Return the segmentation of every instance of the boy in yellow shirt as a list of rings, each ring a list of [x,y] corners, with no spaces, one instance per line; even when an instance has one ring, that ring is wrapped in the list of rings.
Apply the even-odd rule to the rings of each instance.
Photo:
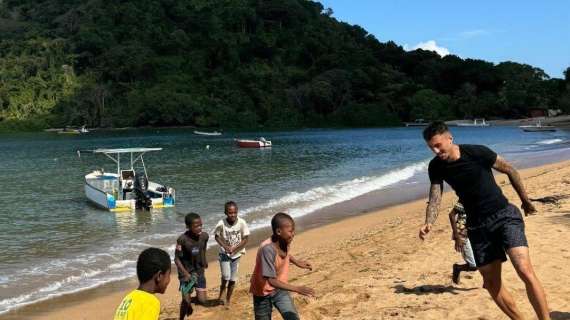
[[[139,287],[128,294],[123,300],[117,309],[113,320],[158,320],[160,311],[160,302],[153,294],[158,293],[163,294],[168,286],[170,280],[171,266],[171,262],[169,254],[163,250],[156,248],[148,248],[141,252],[137,261],[137,275],[139,282]]]

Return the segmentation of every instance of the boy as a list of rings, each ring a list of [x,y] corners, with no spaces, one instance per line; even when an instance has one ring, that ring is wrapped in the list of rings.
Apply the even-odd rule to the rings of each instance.
[[[467,238],[466,221],[466,213],[461,203],[457,202],[449,214],[450,223],[453,231],[452,238],[455,242],[455,250],[462,253],[463,258],[466,263],[464,264],[453,264],[452,280],[455,284],[459,284],[460,272],[463,271],[476,271],[477,269],[472,248],[469,239]]]
[[[307,296],[314,296],[314,290],[304,286],[295,286],[288,283],[288,274],[290,262],[300,268],[312,270],[311,264],[294,258],[289,252],[290,245],[294,237],[295,231],[295,224],[292,217],[284,213],[278,213],[272,218],[271,225],[273,233],[272,236],[261,244],[257,254],[255,267],[251,279],[250,291],[253,295],[254,303],[254,312],[256,320],[270,320],[273,306],[277,308],[284,320],[296,320],[300,319],[297,311],[289,294],[289,290]]]
[[[206,280],[204,272],[208,266],[206,258],[206,250],[207,242],[209,237],[207,233],[202,232],[202,221],[199,215],[195,213],[190,213],[185,216],[185,222],[187,231],[178,237],[175,253],[175,263],[177,267],[180,284],[180,289],[182,296],[179,319],[182,320],[187,316],[191,315],[193,311],[190,301],[190,297],[193,289],[195,286],[197,299],[200,304],[206,303]]]
[[[138,288],[129,293],[122,301],[115,313],[114,320],[158,320],[160,311],[160,302],[153,294],[158,293],[163,294],[168,286],[170,281],[171,265],[170,257],[167,252],[157,248],[148,248],[141,252],[138,258],[136,267],[139,284]]]
[[[221,275],[221,285],[218,299],[223,305],[222,297],[227,285],[227,294],[225,304],[229,306],[231,297],[238,275],[239,260],[242,254],[245,254],[245,247],[250,233],[246,221],[238,217],[238,208],[235,202],[229,200],[224,207],[226,218],[219,221],[214,230],[215,239],[219,245],[219,256]]]

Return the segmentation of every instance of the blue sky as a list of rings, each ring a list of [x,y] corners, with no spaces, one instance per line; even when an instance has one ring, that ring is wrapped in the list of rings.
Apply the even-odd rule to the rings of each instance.
[[[383,42],[391,40],[409,49],[420,47],[436,48],[443,54],[446,48],[449,53],[465,58],[481,59],[497,63],[503,61],[512,61],[529,64],[542,69],[552,77],[562,78],[564,70],[570,66],[570,0],[498,0],[492,1],[486,0],[470,1],[454,0],[321,0],[324,7],[333,9],[333,16],[339,20],[359,25]]]

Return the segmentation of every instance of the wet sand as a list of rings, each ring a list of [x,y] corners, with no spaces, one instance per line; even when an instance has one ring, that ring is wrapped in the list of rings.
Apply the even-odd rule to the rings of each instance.
[[[450,278],[452,263],[461,261],[461,257],[453,250],[447,214],[456,196],[449,192],[445,194],[440,216],[428,240],[423,242],[417,238],[418,228],[424,220],[425,199],[410,202],[362,214],[366,205],[340,208],[339,211],[350,210],[356,216],[308,230],[305,226],[313,224],[308,217],[297,222],[303,231],[294,239],[292,250],[293,254],[312,263],[315,269],[310,272],[294,268],[289,282],[313,287],[317,293],[316,298],[307,298],[294,294],[296,304],[303,319],[442,319],[505,319],[481,285],[482,279],[478,273],[463,274],[461,285],[453,285]],[[570,251],[567,245],[570,241],[570,198],[561,200],[556,204],[536,204],[539,214],[526,219],[527,235],[530,245],[531,258],[548,296],[553,319],[570,319],[570,266]],[[124,295],[136,286],[136,281],[130,280],[37,304],[0,317],[4,319],[112,319],[114,311]],[[248,294],[248,283],[255,256],[255,248],[250,248],[241,261],[240,277],[231,308],[221,306],[197,307],[191,319],[253,319],[251,298]],[[570,161],[520,171],[531,197],[570,194]],[[505,282],[526,318],[535,318],[523,285],[509,262],[503,265]],[[177,319],[179,299],[177,279],[173,268],[173,279],[165,295],[158,296],[162,304],[161,319]],[[210,299],[217,299],[219,282],[219,266],[214,260],[206,272]],[[505,176],[496,177],[508,198],[517,206],[520,202]],[[268,230],[262,230],[251,241],[252,245],[270,234]],[[361,204],[367,199],[356,199]]]

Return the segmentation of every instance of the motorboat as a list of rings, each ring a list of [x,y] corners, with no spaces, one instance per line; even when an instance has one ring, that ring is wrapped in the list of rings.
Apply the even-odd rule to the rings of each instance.
[[[413,122],[406,122],[404,123],[406,127],[419,127],[428,126],[429,124],[429,122],[427,122],[423,119],[417,119]]]
[[[556,127],[549,125],[542,125],[540,121],[536,121],[538,122],[533,125],[523,125],[518,127],[523,130],[525,132],[553,132],[557,130]]]
[[[486,119],[475,119],[471,122],[457,122],[456,124],[457,126],[466,127],[486,127],[491,125],[484,120]]]
[[[272,146],[272,142],[262,137],[256,140],[239,139],[235,139],[236,142],[239,147],[244,148],[267,148]]]
[[[111,211],[125,211],[138,209],[147,210],[154,208],[173,207],[175,204],[175,189],[155,182],[149,181],[147,172],[143,157],[147,152],[163,150],[160,148],[120,148],[118,149],[77,150],[78,156],[81,157],[81,153],[85,153],[102,154],[113,161],[116,165],[116,172],[107,172],[103,169],[97,169],[85,175],[84,191],[87,199],[100,208]],[[129,166],[125,168],[121,166],[121,155],[128,154]]]
[[[67,128],[59,129],[56,131],[60,134],[83,134],[91,132],[84,126],[83,126],[79,128]]]
[[[208,136],[221,136],[222,134],[222,132],[216,131],[210,132],[195,130],[192,132],[197,135]]]

